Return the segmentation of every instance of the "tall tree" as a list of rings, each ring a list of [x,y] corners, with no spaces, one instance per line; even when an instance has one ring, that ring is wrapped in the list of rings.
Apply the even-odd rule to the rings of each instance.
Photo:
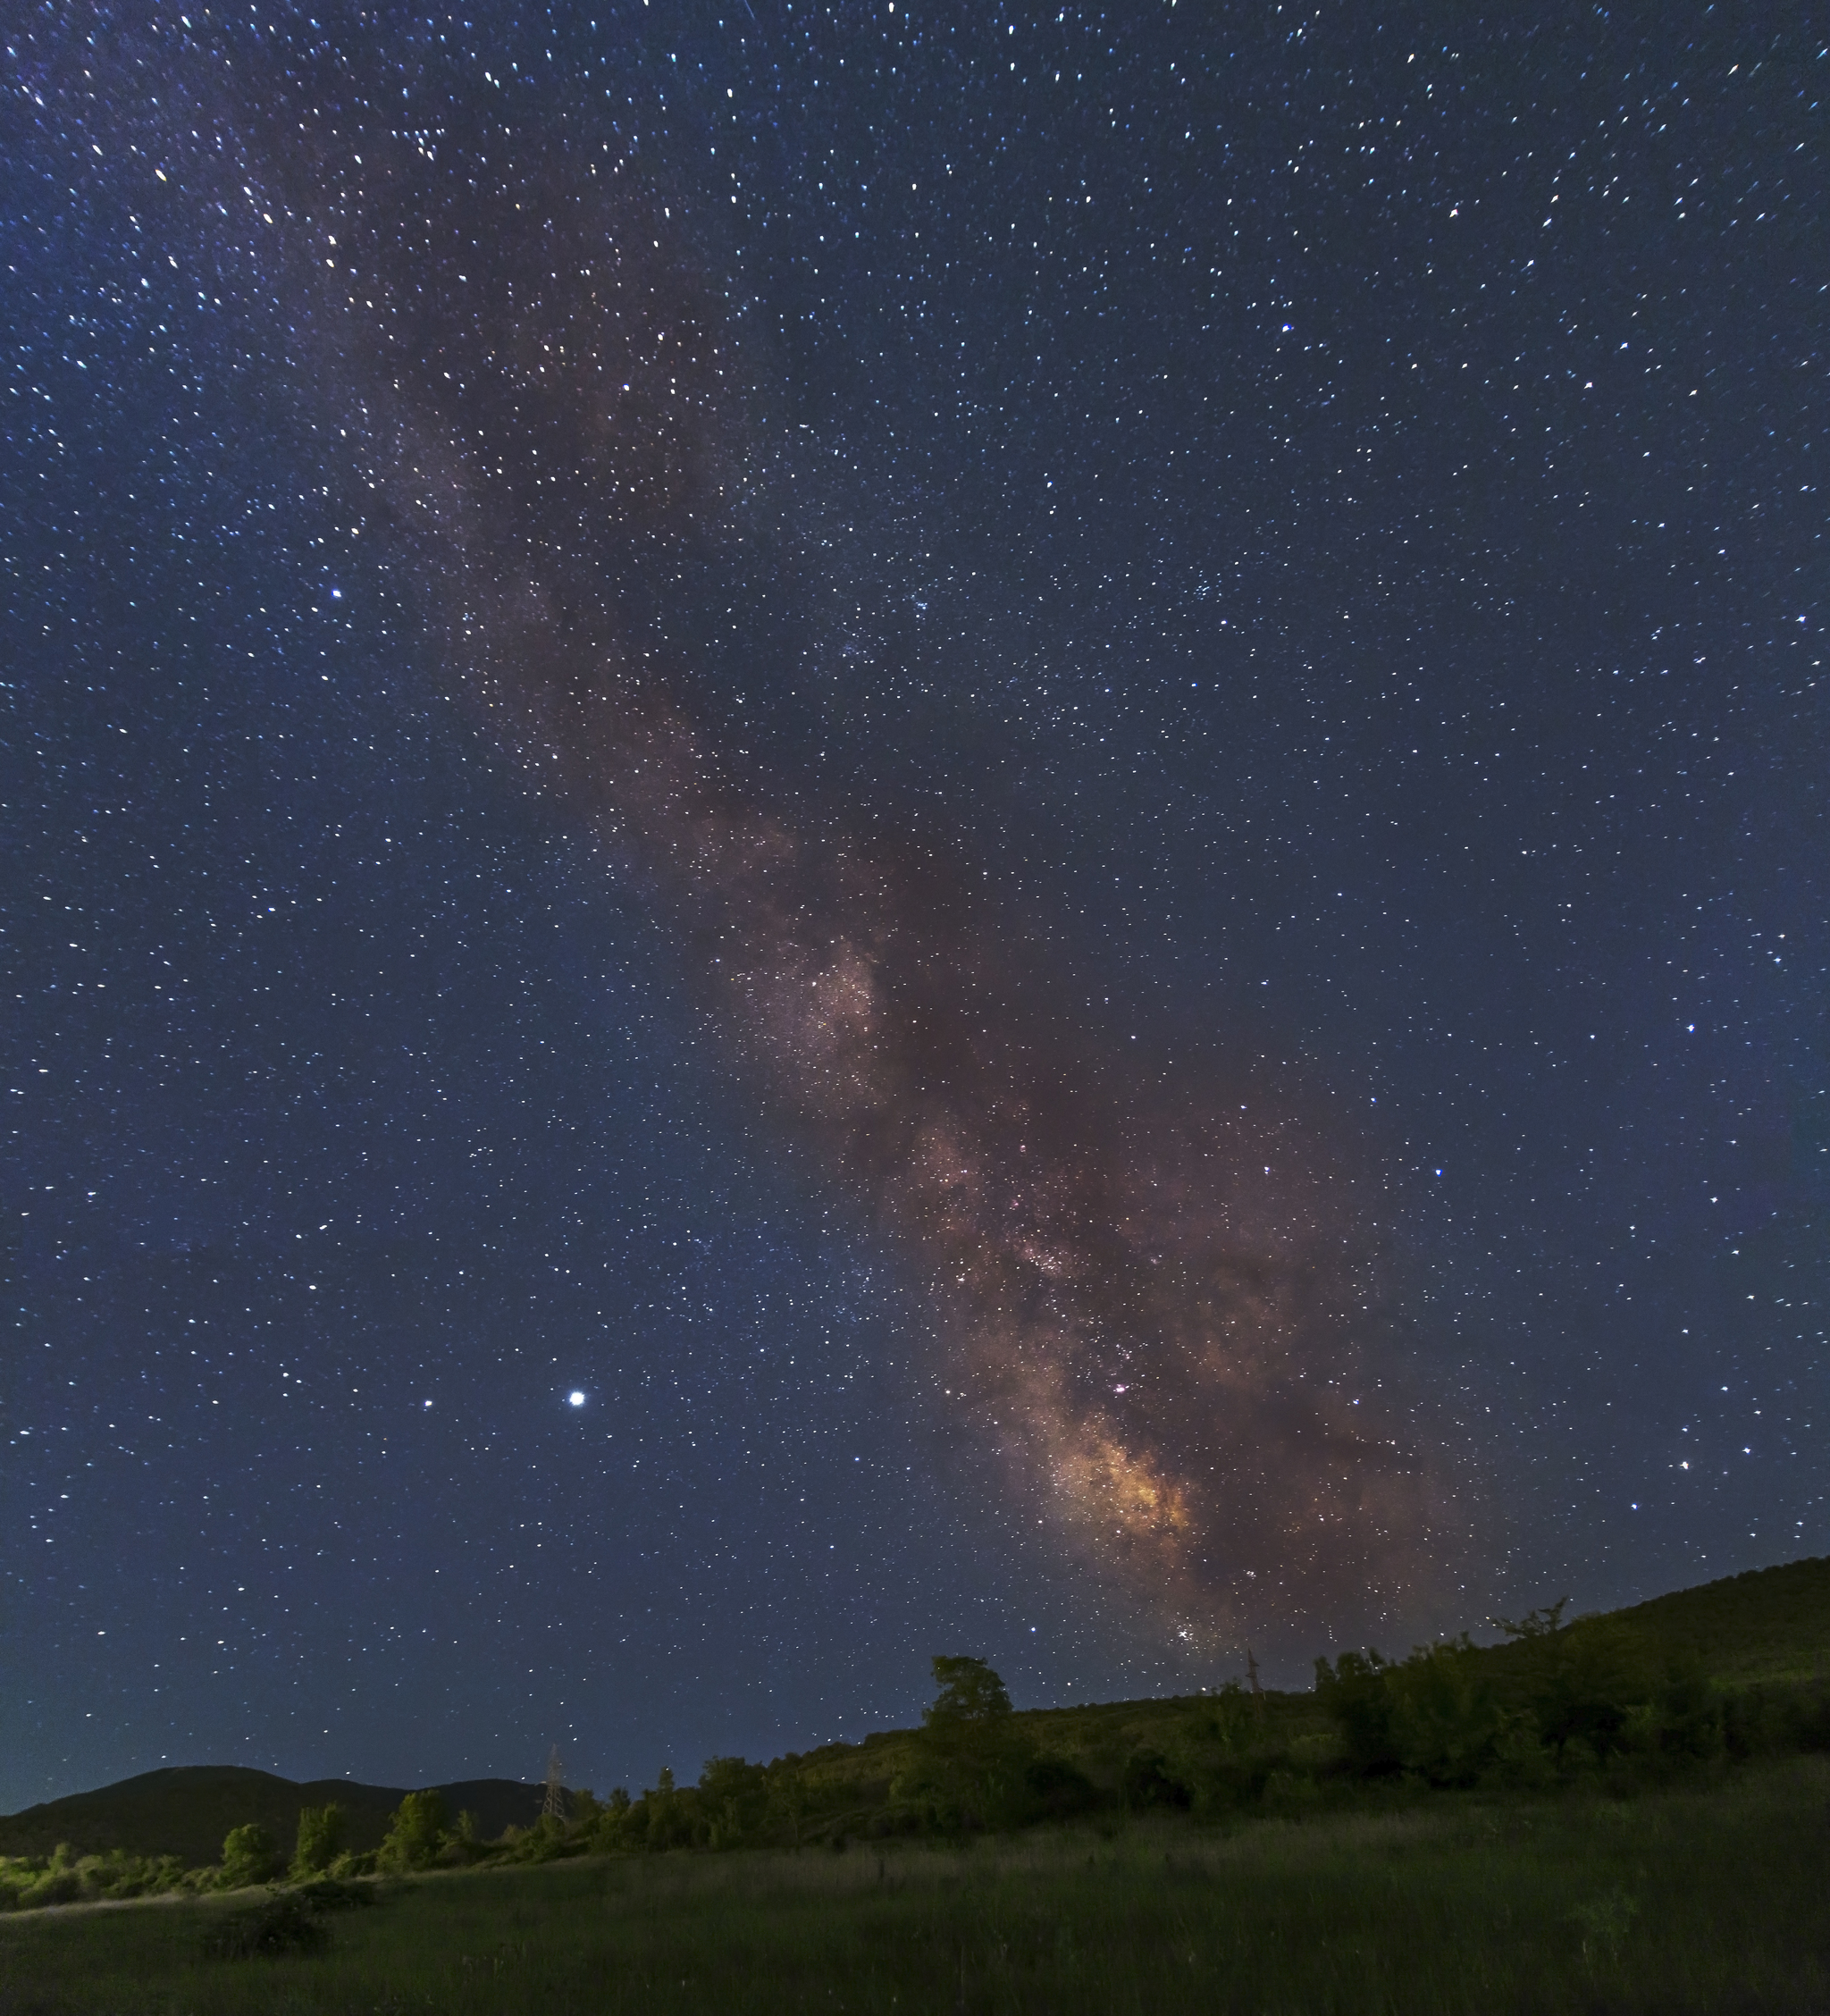
[[[448,1821],[442,1797],[435,1791],[408,1793],[393,1817],[390,1832],[378,1852],[378,1862],[382,1868],[417,1869],[430,1865],[441,1847]]]
[[[999,1676],[984,1661],[975,1658],[936,1655],[931,1660],[932,1676],[939,1690],[934,1701],[923,1711],[924,1723],[930,1727],[985,1723],[1012,1713],[1010,1696]]]
[[[224,1839],[222,1861],[222,1881],[224,1887],[243,1887],[269,1881],[279,1873],[281,1864],[277,1846],[270,1834],[262,1827],[251,1823],[231,1829]]]
[[[320,1875],[329,1869],[345,1846],[347,1817],[344,1807],[334,1802],[323,1806],[300,1808],[291,1874],[297,1878]]]

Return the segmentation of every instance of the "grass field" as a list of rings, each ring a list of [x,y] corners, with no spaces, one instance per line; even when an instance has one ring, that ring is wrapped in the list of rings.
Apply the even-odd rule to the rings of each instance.
[[[0,1920],[0,2012],[5,2016],[231,2016],[231,2012],[470,2012],[864,2011],[909,2012],[1802,2012],[1830,2008],[1830,1760],[1813,1757],[1746,1768],[1715,1783],[1617,1801],[1591,1794],[1499,1802],[1456,1797],[1308,1820],[1255,1819],[1222,1830],[1170,1817],[1114,1828],[1045,1830],[958,1847],[895,1842],[833,1851],[671,1853],[429,1875],[392,1886],[376,1908],[327,1913],[323,1951],[235,1960],[206,1956],[210,1932],[261,1906],[262,1894],[43,1911]]]

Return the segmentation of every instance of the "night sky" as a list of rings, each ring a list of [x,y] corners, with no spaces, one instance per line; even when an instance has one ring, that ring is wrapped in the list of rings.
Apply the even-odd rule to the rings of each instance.
[[[909,4],[303,8],[8,7],[0,561],[4,561],[6,1294],[0,1807],[178,1762],[404,1784],[541,1771],[550,1743],[599,1791],[911,1720],[935,1651],[988,1657],[1023,1707],[1214,1685],[1245,1666],[1297,1684],[1317,1652],[1414,1640],[1569,1594],[1586,1609],[1828,1549],[1825,1337],[1830,1159],[1825,604],[1825,51],[1786,9],[1162,4],[1041,12]]]

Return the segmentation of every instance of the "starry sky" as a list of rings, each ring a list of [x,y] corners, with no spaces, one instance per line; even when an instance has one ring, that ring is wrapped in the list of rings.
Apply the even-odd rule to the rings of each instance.
[[[5,19],[4,535],[6,1298],[2,1806],[172,1763],[218,1761],[395,1784],[540,1772],[550,1743],[599,1790],[911,1720],[936,1651],[990,1658],[1022,1707],[1196,1687],[1370,1640],[1388,1649],[1568,1593],[1589,1609],[1827,1549],[1823,1425],[1830,1148],[1824,690],[1824,48],[1767,10],[1146,4],[1040,12],[887,0],[382,9],[18,5]]]

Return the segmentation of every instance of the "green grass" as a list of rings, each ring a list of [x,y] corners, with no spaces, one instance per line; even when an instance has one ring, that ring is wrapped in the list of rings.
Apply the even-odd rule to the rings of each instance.
[[[0,2009],[9,2016],[215,2016],[435,2011],[458,2016],[627,2011],[982,2012],[1804,2012],[1830,2006],[1829,1760],[1811,1758],[1746,1768],[1712,1783],[1619,1802],[1588,1794],[1532,1802],[1452,1797],[1305,1821],[1255,1820],[1222,1832],[1171,1819],[1112,1830],[1050,1830],[959,1848],[893,1842],[847,1850],[655,1855],[429,1876],[399,1886],[378,1909],[327,1916],[328,1949],[280,1958],[206,1958],[206,1938],[249,1896],[73,1908],[0,1919]]]

